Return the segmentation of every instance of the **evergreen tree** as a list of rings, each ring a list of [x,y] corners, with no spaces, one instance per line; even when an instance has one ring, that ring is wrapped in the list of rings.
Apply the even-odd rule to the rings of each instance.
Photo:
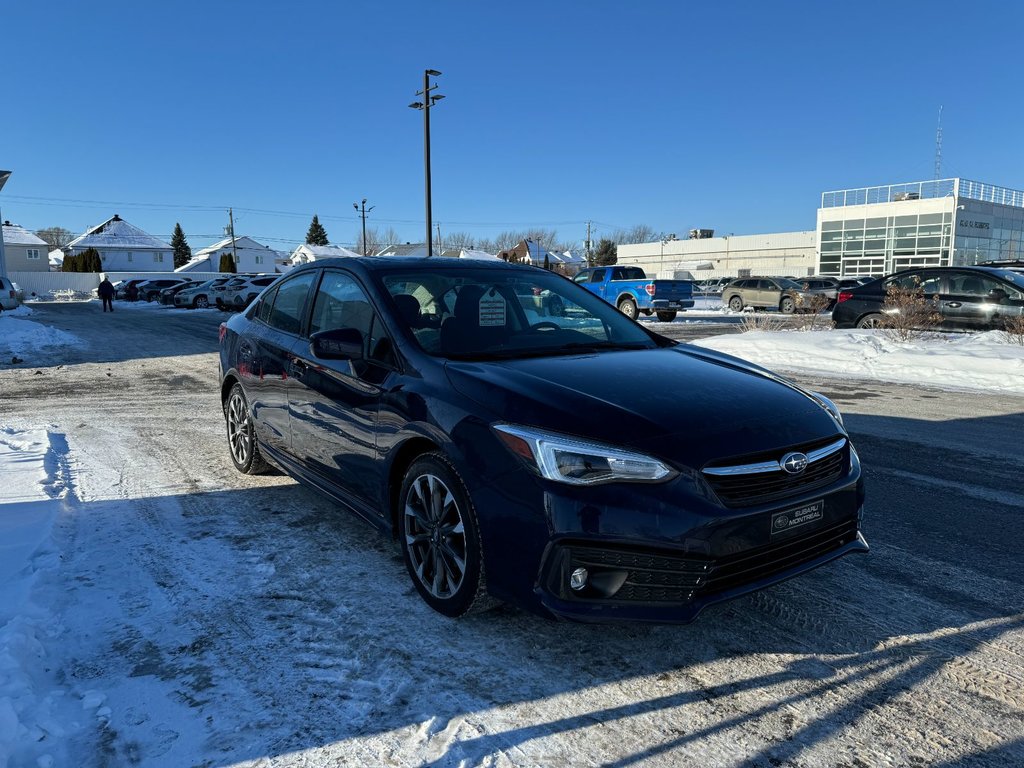
[[[98,251],[94,248],[88,248],[83,254],[82,263],[82,272],[100,272],[103,270],[101,257]]]
[[[75,271],[74,266],[76,257],[72,255],[67,254],[63,260],[62,264],[61,271],[66,273]]]
[[[325,246],[329,244],[328,237],[325,229],[319,221],[318,216],[314,214],[309,228],[306,235],[306,245]]]
[[[192,252],[182,229],[180,223],[176,223],[171,240],[171,245],[173,249],[173,260],[174,268],[176,269],[186,264],[192,256]]]
[[[221,254],[218,272],[225,273],[236,273],[236,268],[231,253],[226,252]]]
[[[605,266],[612,265],[617,263],[617,248],[614,242],[608,238],[604,238],[599,241],[596,250],[592,258],[592,264],[599,266]]]

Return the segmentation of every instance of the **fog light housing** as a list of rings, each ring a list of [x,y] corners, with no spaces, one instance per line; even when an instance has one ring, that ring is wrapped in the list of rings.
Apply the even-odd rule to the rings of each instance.
[[[589,575],[586,568],[579,567],[573,570],[570,576],[570,587],[575,591],[582,591],[586,586],[588,581]]]

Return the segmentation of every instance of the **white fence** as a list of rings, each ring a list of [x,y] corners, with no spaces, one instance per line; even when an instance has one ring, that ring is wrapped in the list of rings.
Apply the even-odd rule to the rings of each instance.
[[[67,292],[89,294],[97,288],[101,280],[101,273],[47,272],[12,272],[7,276],[23,290],[26,299],[55,296]],[[110,272],[105,274],[112,283],[137,278],[156,279],[185,276],[172,273],[136,272]],[[222,276],[222,273],[188,273],[187,278],[203,281]]]

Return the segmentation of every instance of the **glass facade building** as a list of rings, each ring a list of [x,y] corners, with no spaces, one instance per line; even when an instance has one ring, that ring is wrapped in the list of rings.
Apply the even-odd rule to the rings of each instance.
[[[880,275],[911,267],[971,264],[992,260],[1024,260],[1024,192],[958,178],[827,192],[823,194],[817,218],[818,246],[818,273],[828,275]]]

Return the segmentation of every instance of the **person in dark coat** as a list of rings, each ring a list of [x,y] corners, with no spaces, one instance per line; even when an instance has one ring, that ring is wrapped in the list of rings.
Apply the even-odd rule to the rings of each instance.
[[[98,294],[103,303],[103,312],[113,311],[113,299],[115,291],[113,286],[105,276],[98,288]]]
[[[138,298],[138,288],[136,282],[131,282],[128,286],[126,292],[126,296],[129,302],[135,302]]]

